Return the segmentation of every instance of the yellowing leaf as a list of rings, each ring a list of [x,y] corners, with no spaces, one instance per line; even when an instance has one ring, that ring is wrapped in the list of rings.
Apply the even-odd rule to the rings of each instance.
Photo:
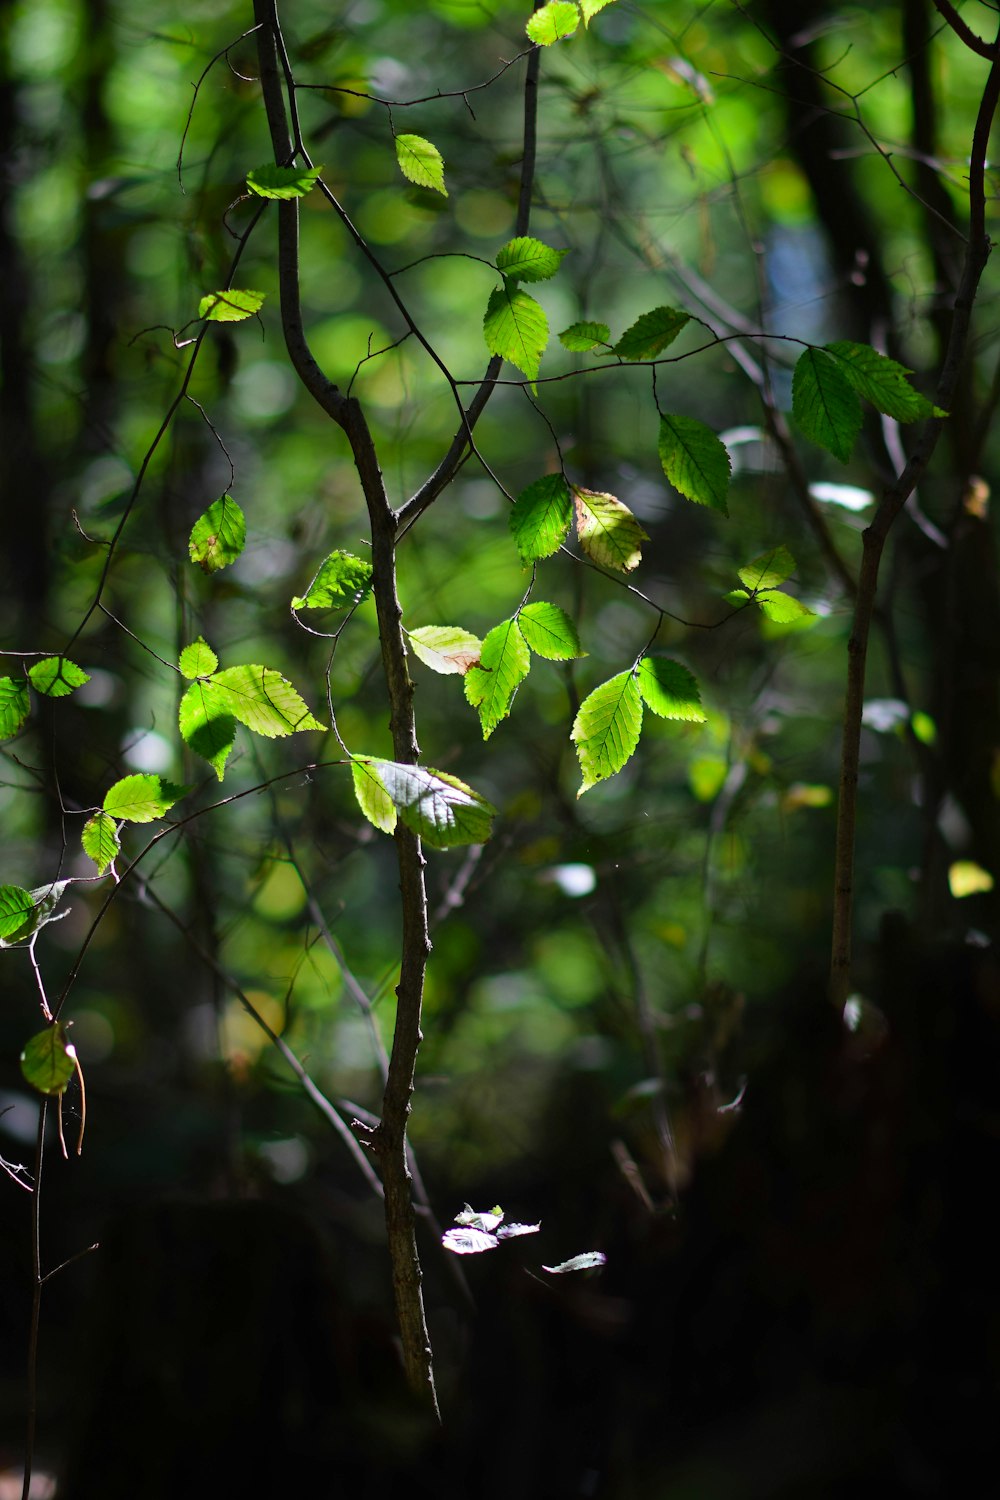
[[[482,643],[475,635],[458,627],[448,626],[426,626],[409,632],[408,638],[415,654],[423,663],[439,674],[463,674],[480,661]]]
[[[243,511],[232,497],[226,494],[216,501],[198,519],[192,529],[189,540],[189,554],[192,561],[200,565],[204,572],[212,573],[234,562],[243,551],[246,538],[246,524]]]
[[[972,860],[955,861],[949,868],[948,877],[950,890],[953,898],[960,899],[971,895],[990,892],[994,887],[994,878],[989,872]]]
[[[641,560],[641,542],[649,538],[626,505],[611,494],[573,486],[578,536],[583,550],[597,564],[627,573],[634,570]]]

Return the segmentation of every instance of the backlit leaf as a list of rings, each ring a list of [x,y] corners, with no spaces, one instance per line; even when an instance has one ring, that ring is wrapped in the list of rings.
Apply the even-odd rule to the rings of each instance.
[[[292,609],[341,608],[356,605],[364,600],[370,592],[373,571],[371,563],[348,552],[335,550],[326,557],[309,586],[306,595],[294,597],[291,602]]]
[[[478,637],[462,628],[451,626],[426,626],[409,632],[408,639],[416,656],[426,665],[439,674],[463,674],[480,661],[482,644]]]
[[[596,784],[621,770],[635,751],[642,726],[643,704],[633,673],[629,670],[614,677],[596,688],[582,703],[574,721],[572,736],[584,778],[578,796]]]
[[[775,591],[757,593],[755,601],[767,617],[777,623],[789,623],[809,617],[815,618],[813,612],[797,598],[786,593]]]
[[[649,538],[626,505],[612,495],[575,486],[573,490],[579,541],[585,553],[597,564],[623,572],[633,571],[641,559],[641,542]]]
[[[652,360],[672,343],[691,318],[688,313],[663,305],[645,314],[629,327],[614,346],[614,353],[626,360]]]
[[[727,497],[731,470],[731,463],[728,451],[711,429],[697,419],[671,414],[661,416],[658,445],[660,460],[667,478],[674,487],[688,499],[728,515]]]
[[[322,166],[307,168],[299,166],[282,167],[270,162],[249,172],[246,178],[247,184],[251,191],[259,196],[269,199],[288,200],[302,197],[313,188],[322,170]]]
[[[225,669],[213,675],[208,681],[224,708],[253,732],[269,738],[281,737],[305,730],[324,730],[325,726],[315,718],[293,685],[277,671],[257,664],[248,664]]]
[[[748,591],[752,593],[761,590],[768,590],[777,588],[789,578],[795,569],[795,561],[786,547],[779,546],[762,554],[744,567],[738,569],[738,576]]]
[[[366,757],[353,757],[351,762],[352,778],[356,799],[363,814],[376,828],[385,833],[392,834],[396,828],[397,816],[395,807],[373,761]]]
[[[236,731],[236,719],[220,693],[215,692],[208,680],[200,680],[192,683],[183,696],[179,706],[179,726],[182,737],[191,750],[211,764],[221,782],[223,778],[225,765],[234,744]]]
[[[578,28],[580,17],[578,6],[570,0],[551,0],[534,13],[527,23],[525,29],[530,40],[540,45],[549,45],[574,33]]]
[[[910,372],[903,366],[865,344],[848,341],[839,341],[823,346],[837,362],[837,368],[857,393],[872,403],[876,409],[901,422],[909,422],[934,415],[940,417],[947,415],[913,387],[907,377]]]
[[[555,1266],[542,1265],[542,1269],[550,1274],[563,1274],[576,1272],[602,1266],[606,1263],[607,1258],[604,1252],[585,1252]],[[611,0],[605,0],[609,4]]]
[[[0,888],[0,939],[6,944],[28,937],[34,929],[34,902],[31,892],[16,885],[2,884]]]
[[[496,257],[497,268],[509,279],[536,282],[551,278],[558,270],[562,260],[569,251],[553,249],[535,238],[523,236],[511,240],[501,248]]]
[[[806,349],[796,363],[792,384],[793,418],[805,437],[846,463],[849,459],[862,422],[862,413],[859,400],[840,364],[830,355],[818,349]]]
[[[453,1253],[462,1255],[482,1253],[497,1248],[500,1242],[494,1234],[474,1228],[451,1228],[444,1232],[442,1239],[442,1246]]]
[[[151,822],[163,816],[190,788],[170,782],[156,774],[134,774],[119,780],[108,790],[103,803],[103,810],[113,818],[139,823]]]
[[[192,561],[200,565],[205,573],[212,573],[234,562],[243,551],[246,538],[246,522],[241,508],[228,493],[212,504],[193,525],[189,540],[189,554]]]
[[[403,174],[410,182],[448,196],[444,180],[444,164],[440,151],[428,140],[416,134],[398,134],[395,138],[397,160]]]
[[[178,666],[183,676],[189,679],[210,676],[218,667],[218,658],[202,637],[198,637],[195,641],[181,650]]]
[[[210,293],[204,296],[199,303],[198,316],[209,321],[224,322],[236,322],[243,321],[257,313],[265,300],[266,294],[248,289],[231,289]]]
[[[445,849],[462,845],[483,843],[489,838],[496,809],[483,797],[457,778],[428,767],[409,765],[356,755],[352,760],[373,769],[398,815],[408,827],[431,847]]]
[[[89,674],[84,671],[75,663],[64,657],[50,657],[34,663],[29,670],[28,675],[32,686],[40,693],[55,698],[66,696],[90,680]]]
[[[569,350],[575,352],[588,352],[598,346],[607,345],[610,337],[609,325],[601,322],[582,321],[573,324],[558,335],[561,343]]]
[[[568,533],[572,517],[572,499],[569,486],[562,474],[550,474],[536,480],[519,494],[509,516],[509,525],[522,560],[528,562],[549,556],[558,550]]]
[[[53,1096],[62,1094],[76,1070],[75,1049],[69,1044],[65,1026],[56,1022],[31,1038],[21,1053],[20,1062],[22,1075],[31,1086],[44,1095]]]
[[[554,604],[541,601],[533,601],[522,608],[518,616],[518,622],[523,636],[531,651],[545,659],[558,661],[574,659],[587,655],[582,651],[575,624],[563,610]]]
[[[614,1],[612,0],[580,0],[580,7],[582,11],[585,23],[589,26],[589,21],[599,12]]]
[[[644,702],[651,711],[665,719],[704,723],[706,716],[702,708],[697,680],[684,666],[674,660],[647,656],[640,662],[636,676],[639,691]]]
[[[113,863],[121,848],[117,821],[109,814],[101,809],[85,823],[81,836],[81,841],[84,851],[97,865],[99,874],[103,875]]]
[[[484,739],[488,739],[499,723],[507,716],[515,691],[530,669],[529,651],[516,619],[509,619],[494,627],[483,640],[479,665],[470,668],[465,676],[464,687],[466,698],[479,714]]]
[[[548,325],[545,313],[538,302],[517,286],[506,283],[491,294],[484,320],[484,338],[491,354],[499,355],[520,370],[532,381],[537,377],[542,355],[548,342]]]
[[[0,740],[11,738],[18,732],[30,712],[30,699],[27,679],[21,678],[1,677],[0,682]]]

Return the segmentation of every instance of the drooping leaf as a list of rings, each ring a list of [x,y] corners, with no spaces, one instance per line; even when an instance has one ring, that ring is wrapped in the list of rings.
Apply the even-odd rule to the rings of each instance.
[[[533,282],[545,280],[554,276],[568,251],[554,249],[532,237],[522,236],[511,240],[501,248],[496,257],[497,268],[509,279]]]
[[[0,888],[0,941],[6,946],[29,936],[34,929],[34,902],[31,892],[16,885],[2,884]]]
[[[306,730],[324,730],[325,726],[315,718],[293,685],[277,671],[257,664],[247,664],[224,669],[207,680],[227,712],[254,732],[269,738],[275,738]]]
[[[549,474],[535,481],[519,494],[509,515],[509,525],[522,560],[528,562],[549,556],[558,550],[567,535],[572,517],[572,498],[569,486],[562,474]]]
[[[541,601],[532,601],[520,610],[518,617],[521,632],[531,651],[545,659],[558,661],[574,659],[587,655],[582,650],[575,624],[561,608],[553,604]]]
[[[397,816],[395,807],[373,761],[366,757],[353,757],[351,762],[352,778],[356,799],[363,814],[376,828],[385,833],[392,834],[396,828]]]
[[[728,451],[711,429],[697,419],[671,414],[661,416],[659,433],[658,450],[662,466],[669,482],[689,500],[711,507],[728,517],[727,498],[731,468]]]
[[[869,401],[881,412],[901,422],[908,422],[932,416],[943,417],[947,415],[913,387],[907,377],[910,373],[907,368],[878,352],[868,345],[849,341],[838,341],[824,346],[825,351],[836,359],[838,369],[857,393]]]
[[[449,1228],[442,1236],[442,1246],[453,1253],[462,1255],[482,1253],[497,1248],[500,1240],[494,1234],[474,1228]]]
[[[28,675],[32,686],[40,693],[55,698],[66,696],[90,680],[89,674],[84,671],[75,663],[64,657],[50,657],[34,663],[29,670]]]
[[[305,596],[295,596],[290,604],[294,610],[340,608],[357,605],[370,594],[373,571],[371,563],[348,552],[336,549],[326,557],[309,586]]]
[[[673,659],[646,657],[640,662],[636,676],[638,688],[645,705],[654,713],[665,719],[704,723],[706,716],[701,706],[700,693],[697,681],[689,670]]]
[[[777,623],[789,623],[809,617],[815,618],[813,612],[797,598],[784,592],[767,591],[758,593],[755,597],[755,601],[767,617]]]
[[[599,565],[627,573],[634,570],[641,560],[641,542],[649,538],[627,506],[611,494],[573,486],[579,542],[586,554]]]
[[[247,185],[254,194],[269,199],[288,200],[302,197],[314,187],[322,171],[322,166],[307,168],[299,166],[282,167],[272,163],[268,163],[249,172],[246,178]]]
[[[582,321],[573,324],[558,335],[563,346],[573,352],[588,352],[598,346],[607,345],[610,337],[610,330],[608,325],[602,322]]]
[[[515,691],[530,669],[530,655],[517,621],[513,618],[502,622],[491,630],[483,640],[479,665],[470,668],[464,678],[464,689],[467,700],[479,713],[484,739],[488,739],[499,723],[507,716]]]
[[[81,836],[82,849],[97,865],[99,874],[103,875],[113,863],[121,849],[120,839],[117,821],[109,814],[101,809],[85,823]]]
[[[607,1258],[604,1252],[585,1252],[555,1266],[542,1265],[542,1269],[550,1274],[565,1274],[589,1269],[605,1265]],[[604,0],[604,3],[610,3],[610,0]]]
[[[668,306],[661,306],[643,315],[627,329],[614,346],[613,352],[626,360],[652,360],[672,343],[690,319],[690,314]]]
[[[222,696],[213,689],[210,680],[196,680],[185,692],[179,706],[179,727],[182,737],[191,750],[211,764],[221,782],[224,775],[224,769],[235,740],[236,730],[236,719]]]
[[[193,525],[189,540],[189,554],[192,562],[199,564],[205,573],[212,573],[234,562],[243,551],[246,538],[246,524],[243,511],[231,496],[226,494],[212,504]]]
[[[218,667],[218,657],[200,635],[194,642],[183,648],[178,661],[179,670],[185,678],[192,679],[210,676]]]
[[[795,569],[795,561],[786,547],[780,546],[762,554],[737,571],[741,581],[750,593],[777,588],[789,578]]]
[[[65,1025],[55,1022],[29,1040],[21,1054],[20,1061],[22,1075],[31,1086],[44,1095],[55,1096],[63,1093],[76,1069],[75,1049],[69,1044]]]
[[[582,703],[574,721],[571,737],[575,744],[584,780],[577,796],[596,784],[621,770],[635,751],[642,726],[643,703],[633,674],[630,670],[617,675],[599,686]]]
[[[11,738],[19,731],[30,711],[30,699],[27,679],[21,678],[1,677],[0,682],[0,740]]]
[[[612,0],[580,0],[580,5],[586,26],[594,16],[608,5],[614,2]]]
[[[243,321],[259,312],[265,298],[265,293],[247,289],[231,289],[209,293],[201,298],[197,315],[209,321],[226,322],[236,322]]]
[[[415,185],[434,190],[444,196],[448,196],[444,180],[444,164],[440,151],[428,140],[416,134],[400,134],[395,137],[397,161],[404,176]]]
[[[463,674],[480,661],[482,643],[474,634],[458,627],[450,626],[425,626],[409,632],[408,638],[415,654],[424,664],[440,674]]]
[[[538,302],[517,286],[506,283],[491,294],[484,320],[484,338],[491,354],[499,355],[520,370],[529,380],[534,381],[538,374],[541,358],[548,341],[548,325],[545,313]]]
[[[500,1225],[496,1231],[498,1241],[538,1233],[541,1228],[541,1221],[533,1224],[529,1224],[513,1222]]]
[[[155,774],[142,773],[128,776],[118,781],[108,790],[103,803],[103,810],[113,818],[139,823],[151,822],[163,816],[190,788],[173,783]]]
[[[570,0],[551,0],[534,13],[527,23],[525,29],[530,40],[539,45],[549,45],[574,33],[578,28],[580,17],[578,6]]]
[[[496,810],[488,801],[459,779],[431,768],[357,756],[351,759],[373,768],[396,812],[406,825],[432,848],[445,849],[461,845],[483,843],[489,838]]]
[[[845,463],[849,460],[862,422],[862,412],[858,398],[839,362],[820,349],[806,349],[796,363],[792,384],[793,417],[804,436]]]

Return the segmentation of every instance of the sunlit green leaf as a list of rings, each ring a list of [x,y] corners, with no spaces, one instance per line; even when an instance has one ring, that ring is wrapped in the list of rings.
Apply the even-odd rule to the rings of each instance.
[[[535,481],[519,494],[509,515],[509,525],[522,560],[528,562],[546,557],[557,551],[568,533],[572,518],[572,499],[569,486],[562,474],[549,474]]]
[[[623,572],[634,571],[641,559],[641,542],[649,538],[627,506],[612,495],[574,486],[573,492],[579,541],[585,553],[597,564]]]
[[[213,675],[209,682],[221,705],[239,721],[254,732],[269,738],[281,737],[305,730],[324,730],[325,726],[315,718],[293,685],[277,671],[257,664],[246,664],[225,669]]]
[[[317,609],[340,608],[357,605],[370,593],[373,569],[371,563],[348,552],[335,550],[326,557],[309,586],[306,595],[293,597],[291,607],[297,611],[304,608]]]
[[[575,743],[583,777],[578,797],[591,787],[621,770],[636,749],[642,725],[643,704],[633,673],[629,670],[614,677],[596,688],[582,703],[574,721],[571,738]]]
[[[2,884],[0,888],[0,938],[5,944],[18,941],[29,936],[34,929],[34,902],[31,892],[16,885]]]
[[[209,681],[194,681],[184,694],[179,705],[179,726],[182,737],[191,750],[211,764],[221,782],[224,775],[224,769],[235,740],[236,720],[222,694],[215,691]]]
[[[636,676],[639,691],[644,702],[651,711],[665,719],[704,723],[706,716],[701,706],[700,692],[697,681],[689,670],[674,660],[647,656],[640,662]]]
[[[409,828],[432,847],[441,849],[484,842],[489,838],[496,809],[478,793],[457,778],[428,767],[416,766],[358,756],[352,760],[373,769],[398,815]],[[370,817],[367,809],[362,803],[362,810]]]
[[[582,11],[585,23],[588,25],[593,16],[602,10],[608,5],[614,2],[611,0],[580,0],[580,7]]]
[[[50,657],[34,663],[29,670],[28,675],[32,686],[40,693],[55,698],[66,696],[90,680],[89,675],[73,662],[64,657]]]
[[[81,841],[84,851],[97,865],[99,874],[103,875],[113,863],[120,851],[121,846],[118,825],[115,818],[101,809],[85,823],[81,836]]]
[[[444,180],[444,163],[439,149],[421,136],[413,134],[399,134],[394,138],[398,163],[404,176],[415,185],[431,189],[443,195],[448,196]]]
[[[862,413],[859,400],[840,364],[832,356],[817,349],[806,349],[796,363],[792,384],[793,417],[805,437],[846,463],[849,459],[862,422]]]
[[[755,596],[755,601],[767,617],[777,623],[787,623],[813,616],[813,612],[798,599],[786,593],[772,591],[770,592],[760,592]]]
[[[21,678],[1,677],[0,682],[0,740],[11,738],[18,732],[30,712],[30,699],[27,679]]]
[[[378,772],[376,763],[369,757],[353,756],[351,764],[353,785],[357,801],[363,814],[377,829],[391,835],[396,828],[397,814],[393,802]]]
[[[690,319],[689,314],[668,306],[662,306],[644,314],[626,330],[614,346],[614,353],[626,360],[652,360],[671,344]]]
[[[789,578],[795,569],[795,561],[786,547],[779,546],[762,554],[744,567],[738,569],[738,576],[748,591],[752,593],[761,590],[768,590],[777,588]]]
[[[170,782],[156,774],[133,774],[120,780],[111,787],[104,798],[103,810],[115,819],[141,823],[151,822],[163,816],[190,788]]]
[[[516,619],[509,619],[494,627],[483,640],[479,665],[470,668],[464,678],[465,697],[479,714],[484,739],[488,739],[499,723],[507,716],[515,691],[530,669],[530,654]]]
[[[61,1023],[55,1022],[29,1040],[21,1054],[20,1061],[22,1075],[31,1086],[44,1095],[55,1096],[62,1094],[76,1070],[75,1050],[68,1041],[66,1029]]]
[[[541,601],[532,601],[521,609],[518,616],[518,622],[524,639],[532,652],[548,660],[562,661],[586,656],[581,647],[575,624],[561,608],[553,604]]]
[[[283,167],[269,163],[250,171],[246,176],[247,185],[254,194],[269,199],[289,200],[302,197],[313,188],[322,171],[322,166],[307,168],[299,166]]]
[[[837,362],[837,368],[857,393],[872,403],[876,409],[901,422],[908,422],[932,416],[943,417],[947,415],[913,387],[907,377],[910,372],[903,366],[865,344],[848,341],[839,341],[823,346]]]
[[[189,679],[210,676],[218,667],[218,658],[202,637],[198,637],[194,642],[182,649],[178,662],[178,667],[183,676]]]
[[[409,632],[408,639],[416,656],[426,665],[439,674],[463,674],[480,661],[482,642],[472,633],[455,626],[426,626]]]
[[[588,352],[598,346],[607,345],[610,337],[609,325],[601,322],[582,321],[573,324],[558,335],[561,343],[571,352]]]
[[[243,510],[228,493],[216,501],[195,522],[189,537],[189,554],[192,561],[200,565],[205,573],[212,573],[234,562],[243,551],[246,538],[246,524]]]
[[[536,282],[551,278],[558,270],[562,260],[569,251],[554,249],[532,237],[522,236],[511,240],[501,248],[496,257],[497,268],[509,279]]]
[[[257,313],[265,300],[266,294],[248,289],[231,289],[206,294],[199,303],[198,316],[209,321],[224,322],[236,322],[243,321]]]
[[[665,413],[660,420],[658,447],[661,463],[668,480],[683,495],[694,502],[708,506],[728,516],[727,498],[731,468],[728,451],[711,429],[697,419]]]
[[[520,370],[532,382],[537,376],[542,356],[548,341],[548,325],[545,313],[538,302],[517,286],[506,283],[491,294],[484,320],[484,336],[490,353],[501,356]]]
[[[540,45],[549,45],[574,33],[578,28],[580,17],[578,6],[570,0],[551,0],[534,13],[527,23],[525,29],[530,40]]]

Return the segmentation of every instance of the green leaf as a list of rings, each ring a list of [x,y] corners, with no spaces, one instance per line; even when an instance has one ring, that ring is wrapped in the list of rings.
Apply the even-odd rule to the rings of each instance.
[[[304,168],[299,166],[283,167],[270,163],[250,171],[246,178],[247,185],[254,194],[269,199],[288,200],[302,197],[314,187],[323,167]]]
[[[778,546],[756,558],[738,571],[739,578],[750,593],[777,588],[789,578],[795,569],[795,561],[786,547]]]
[[[614,346],[614,353],[627,360],[644,360],[653,359],[673,342],[690,319],[688,313],[663,305],[643,315],[629,327]]]
[[[189,536],[189,554],[192,562],[199,564],[205,573],[212,573],[234,562],[243,551],[246,538],[246,524],[243,511],[231,496],[226,494],[212,504],[195,523]]]
[[[30,710],[30,701],[27,678],[2,677],[0,681],[0,740],[11,738],[19,731]]]
[[[633,674],[631,670],[617,675],[596,688],[582,703],[574,721],[571,737],[575,743],[583,777],[578,796],[596,784],[621,770],[635,751],[642,726],[643,703]]]
[[[716,435],[704,424],[696,419],[671,414],[661,416],[658,445],[660,460],[668,480],[686,498],[717,510],[728,517],[727,497],[731,467],[728,451]]]
[[[534,13],[527,23],[525,29],[530,41],[540,45],[549,45],[573,34],[577,30],[580,19],[580,13],[577,5],[569,0],[552,0]]]
[[[198,316],[209,321],[226,322],[236,322],[243,321],[257,313],[263,304],[266,294],[251,290],[230,289],[206,294],[199,303]]]
[[[211,764],[219,780],[223,779],[225,766],[235,740],[236,720],[222,696],[212,688],[210,681],[194,681],[182,697],[179,707],[179,726],[182,737],[191,750]]]
[[[636,673],[637,686],[644,703],[655,714],[665,719],[704,723],[706,716],[702,708],[698,683],[691,672],[673,659],[647,657],[642,658]]]
[[[154,774],[133,774],[118,781],[108,790],[103,803],[103,810],[115,819],[141,823],[151,822],[163,816],[190,788],[170,782]]]
[[[491,354],[499,355],[520,370],[532,381],[537,377],[542,356],[548,341],[548,325],[545,313],[538,302],[518,287],[506,283],[491,294],[484,320],[484,338]]]
[[[608,325],[602,322],[582,321],[573,324],[558,335],[561,343],[569,350],[575,352],[588,352],[596,347],[607,344],[610,337],[610,330]]]
[[[391,835],[396,828],[397,816],[395,807],[373,761],[368,757],[352,756],[351,765],[353,783],[356,799],[363,814],[377,829]]]
[[[2,884],[0,888],[0,938],[4,946],[30,936],[35,926],[33,915],[35,903],[31,892],[16,885]]]
[[[530,655],[516,618],[502,622],[491,630],[483,640],[479,665],[470,668],[464,678],[464,689],[467,700],[478,711],[485,741],[508,714],[515,691],[530,669]]]
[[[627,573],[634,570],[641,560],[641,542],[649,538],[626,505],[610,494],[573,486],[578,536],[583,550],[597,564]]]
[[[943,417],[947,415],[913,387],[907,378],[909,370],[865,344],[848,341],[838,341],[824,346],[826,352],[835,358],[838,369],[857,393],[867,399],[881,412],[901,422],[908,422],[932,416]]]
[[[326,557],[309,586],[305,596],[295,596],[290,604],[294,610],[340,608],[357,605],[370,594],[373,569],[369,562],[345,551],[335,550]]]
[[[97,865],[99,874],[103,875],[114,862],[121,849],[118,826],[114,818],[103,810],[98,812],[87,821],[82,831],[81,840],[84,851]]]
[[[29,670],[28,675],[32,686],[40,693],[55,698],[66,696],[91,679],[89,675],[73,662],[63,657],[52,657],[36,662]]]
[[[461,628],[452,626],[426,626],[409,632],[408,638],[415,654],[424,664],[440,674],[463,674],[479,662],[483,643],[473,634]]]
[[[553,249],[542,242],[531,237],[516,237],[503,246],[496,256],[496,266],[508,279],[535,282],[545,280],[554,276],[568,251]]]
[[[76,1070],[76,1051],[68,1042],[66,1028],[62,1023],[55,1022],[29,1040],[21,1054],[20,1061],[22,1075],[31,1086],[44,1095],[55,1096],[62,1094]]]
[[[224,709],[254,732],[269,738],[281,737],[305,730],[324,730],[325,726],[315,718],[293,685],[277,671],[257,664],[248,664],[225,669],[212,676],[208,681]]]
[[[185,678],[192,679],[210,676],[218,667],[218,657],[200,635],[194,642],[183,648],[178,661],[179,670]]]
[[[444,181],[444,163],[440,152],[431,142],[416,134],[400,134],[395,137],[397,160],[403,174],[408,180],[416,185],[434,190],[444,196],[448,196]]]
[[[562,474],[551,474],[536,480],[520,493],[509,515],[509,525],[522,560],[525,563],[551,555],[558,550],[567,535],[572,517],[572,498],[569,486]]]
[[[781,592],[759,592],[753,601],[758,604],[765,615],[774,622],[784,624],[813,616],[814,612],[794,596]]]
[[[846,463],[849,459],[862,422],[861,404],[840,364],[831,356],[818,349],[807,349],[796,362],[792,387],[793,417],[805,437]]]
[[[612,0],[580,0],[580,5],[586,26],[594,16],[608,5],[614,2]]]
[[[428,767],[409,765],[365,757],[352,757],[352,761],[369,766],[375,773],[388,798],[407,827],[432,847],[442,849],[463,845],[483,843],[489,838],[496,809],[483,797],[457,778]]]
[[[522,608],[518,616],[518,622],[524,639],[532,652],[546,659],[560,661],[578,658],[586,655],[581,646],[575,624],[563,610],[554,604],[541,601],[533,601]]]

